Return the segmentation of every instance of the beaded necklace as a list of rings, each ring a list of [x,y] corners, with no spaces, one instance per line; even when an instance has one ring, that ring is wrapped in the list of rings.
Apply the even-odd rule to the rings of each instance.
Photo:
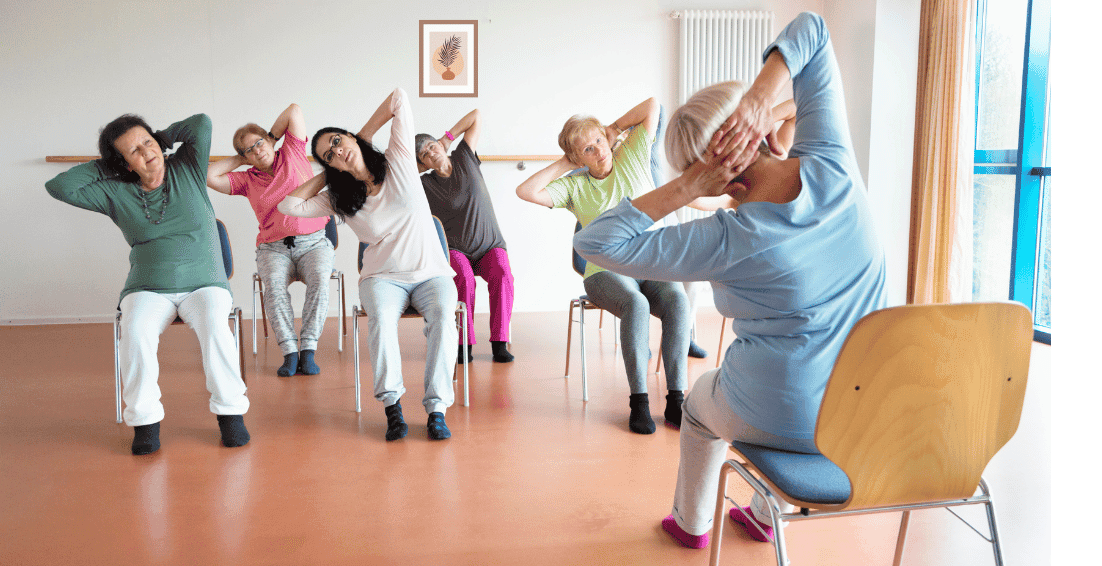
[[[137,190],[142,202],[142,206],[146,217],[148,221],[155,225],[159,225],[163,220],[169,201],[169,190],[167,185],[162,189],[164,197],[160,213],[160,217],[156,221],[152,220],[149,208],[149,202],[146,198],[146,192],[139,186]]]

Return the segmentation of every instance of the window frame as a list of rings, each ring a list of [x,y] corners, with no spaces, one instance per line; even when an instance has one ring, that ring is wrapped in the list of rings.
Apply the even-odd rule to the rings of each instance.
[[[1014,149],[974,150],[974,174],[990,174],[1013,175],[1015,179],[1015,194],[1009,299],[1029,306],[1034,314],[1034,341],[1051,344],[1051,328],[1036,324],[1037,266],[1040,247],[1043,194],[1050,189],[1048,179],[1051,173],[1047,155],[1049,95],[1048,76],[1051,24],[1050,0],[1027,0],[1021,105],[1019,117],[1018,147]],[[987,0],[976,0],[976,89],[974,139],[978,138],[981,92],[981,80]]]

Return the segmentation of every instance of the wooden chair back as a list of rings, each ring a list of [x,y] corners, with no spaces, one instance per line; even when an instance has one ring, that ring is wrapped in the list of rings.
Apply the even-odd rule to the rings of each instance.
[[[900,306],[871,313],[855,324],[840,353],[827,387],[816,427],[816,443],[822,453],[841,468],[851,481],[852,495],[840,509],[856,509],[972,497],[988,461],[1014,434],[1019,423],[1027,380],[1033,332],[1030,310],[1017,302]]]

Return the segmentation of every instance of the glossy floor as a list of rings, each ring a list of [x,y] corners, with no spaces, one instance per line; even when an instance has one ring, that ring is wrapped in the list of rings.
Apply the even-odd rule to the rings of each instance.
[[[476,346],[471,372],[471,407],[453,406],[446,415],[454,437],[444,442],[428,441],[420,399],[424,348],[419,318],[400,322],[408,392],[402,400],[411,434],[402,441],[386,443],[383,408],[370,397],[370,370],[365,366],[364,413],[354,413],[351,342],[341,355],[335,350],[336,320],[330,318],[318,354],[321,376],[278,378],[274,374],[282,359],[273,339],[260,344],[257,357],[247,356],[250,411],[245,417],[253,442],[240,449],[221,448],[215,418],[209,413],[195,335],[184,327],[170,327],[160,343],[161,383],[167,415],[161,426],[161,451],[147,457],[130,456],[131,428],[114,422],[110,324],[0,327],[5,352],[0,395],[0,564],[525,564],[707,564],[708,552],[680,548],[660,530],[659,521],[669,513],[678,460],[678,431],[661,426],[662,391],[651,377],[652,411],[660,423],[656,435],[642,436],[627,432],[627,385],[609,325],[596,334],[595,316],[588,319],[590,401],[583,404],[577,346],[570,380],[563,378],[566,317],[564,313],[518,313],[513,320],[513,364],[492,364],[487,343]],[[1008,565],[1049,563],[1049,346],[1035,346],[1025,412],[1018,435],[996,457],[985,473],[994,490]],[[791,524],[787,531],[792,564],[890,565],[900,515],[890,514]],[[915,513],[904,565],[992,564],[989,547],[944,510]],[[773,564],[772,550],[735,528],[726,530],[723,559],[725,564]],[[690,380],[715,364],[720,318],[712,309],[700,314],[699,341],[712,356],[689,364]],[[745,502],[750,490],[734,477],[730,494]],[[476,316],[478,331],[486,332],[486,315]],[[653,322],[652,343],[657,348],[658,321]]]

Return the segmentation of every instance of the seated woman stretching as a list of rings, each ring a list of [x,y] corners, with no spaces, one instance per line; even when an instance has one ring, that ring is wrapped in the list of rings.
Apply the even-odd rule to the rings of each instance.
[[[659,119],[659,104],[650,97],[607,126],[602,126],[594,117],[577,115],[567,120],[557,140],[566,155],[520,184],[516,192],[520,198],[539,205],[570,210],[583,227],[625,197],[634,197],[654,189],[650,168],[650,150]],[[629,430],[642,434],[652,434],[656,429],[650,413],[647,385],[648,362],[650,358],[649,335],[649,317],[652,313],[662,321],[661,346],[668,388],[664,417],[672,426],[681,426],[681,407],[687,382],[687,357],[691,323],[688,317],[687,298],[681,285],[637,275],[630,276],[600,268],[596,263],[588,263],[582,283],[591,301],[621,319],[621,346],[630,389]],[[623,132],[635,127],[615,152],[609,147]],[[585,174],[559,178],[571,170],[583,166],[589,168]]]
[[[233,136],[233,146],[238,155],[216,162],[209,167],[206,182],[209,187],[221,193],[247,197],[260,224],[256,252],[257,269],[264,286],[264,308],[285,359],[276,374],[286,378],[296,374],[315,375],[321,372],[313,357],[323,329],[329,303],[329,281],[333,268],[334,248],[325,233],[326,218],[297,218],[281,214],[276,207],[286,195],[314,176],[305,151],[306,133],[302,112],[297,104],[291,104],[276,120],[269,132],[251,122],[238,129]],[[296,277],[305,283],[307,288],[302,315],[301,339],[294,331],[295,316],[287,287]],[[245,164],[253,166],[245,172],[233,171]],[[285,139],[278,151],[274,144],[281,138]]]
[[[200,113],[155,133],[141,117],[128,114],[111,121],[99,134],[100,158],[71,168],[46,183],[48,194],[68,204],[110,216],[131,247],[129,274],[120,296],[121,325],[120,356],[125,423],[134,428],[133,455],[149,454],[160,449],[159,425],[165,416],[158,384],[159,369],[157,355],[159,336],[178,315],[198,336],[212,413],[216,414],[224,446],[231,447],[246,445],[250,438],[242,416],[250,407],[238,363],[239,351],[226,322],[232,302],[213,210],[203,183],[209,158],[211,123],[206,115]],[[167,160],[163,151],[180,141],[182,146]]]
[[[661,524],[682,545],[701,549],[708,544],[720,468],[731,439],[796,452],[817,453],[814,431],[822,396],[837,355],[852,326],[865,314],[886,306],[884,253],[876,231],[848,133],[842,87],[827,30],[821,17],[806,12],[797,17],[765,51],[765,65],[749,90],[738,83],[723,83],[702,89],[672,115],[665,146],[672,166],[683,174],[668,184],[633,201],[625,200],[575,235],[575,247],[583,257],[629,276],[711,281],[718,311],[731,319],[737,338],[728,349],[721,368],[703,373],[685,401],[680,441],[680,465],[672,513]],[[791,75],[796,107],[795,138],[787,160],[755,151],[761,138],[772,131],[772,104]],[[646,232],[654,222],[697,196],[737,193],[740,206],[693,222]],[[769,516],[762,499],[755,496],[751,508],[733,508],[730,514],[755,540],[766,540],[750,522],[755,520],[771,535]],[[774,134],[767,139],[776,148]]]
[[[504,238],[499,227],[476,151],[481,135],[481,114],[476,108],[463,117],[438,140],[427,134],[419,134],[415,137],[419,169],[430,171],[420,177],[432,212],[441,220],[449,243],[451,267],[456,271],[455,282],[460,298],[467,306],[468,336],[460,338],[459,363],[472,360],[471,346],[477,342],[473,322],[476,284],[475,275],[481,276],[487,282],[490,304],[490,337],[493,360],[500,363],[512,362],[514,357],[507,349],[512,311],[514,281]],[[451,154],[446,153],[454,139],[462,134],[462,139]]]
[[[457,293],[448,259],[442,248],[419,178],[414,150],[414,126],[406,92],[399,87],[388,96],[356,135],[341,128],[323,128],[317,132],[311,149],[316,161],[323,165],[323,173],[309,180],[283,199],[277,209],[284,214],[302,217],[325,217],[336,213],[368,247],[364,250],[359,285],[361,302],[368,315],[368,343],[373,365],[375,398],[384,404],[387,421],[386,440],[391,441],[404,437],[409,430],[403,418],[400,399],[404,392],[397,326],[401,314],[411,305],[424,317],[427,344],[423,404],[428,415],[428,438],[438,440],[451,437],[444,414],[454,400],[451,377],[451,357],[458,335],[454,323]],[[374,148],[368,140],[389,120],[391,124],[390,141],[385,154]],[[317,194],[328,184],[327,194]]]

